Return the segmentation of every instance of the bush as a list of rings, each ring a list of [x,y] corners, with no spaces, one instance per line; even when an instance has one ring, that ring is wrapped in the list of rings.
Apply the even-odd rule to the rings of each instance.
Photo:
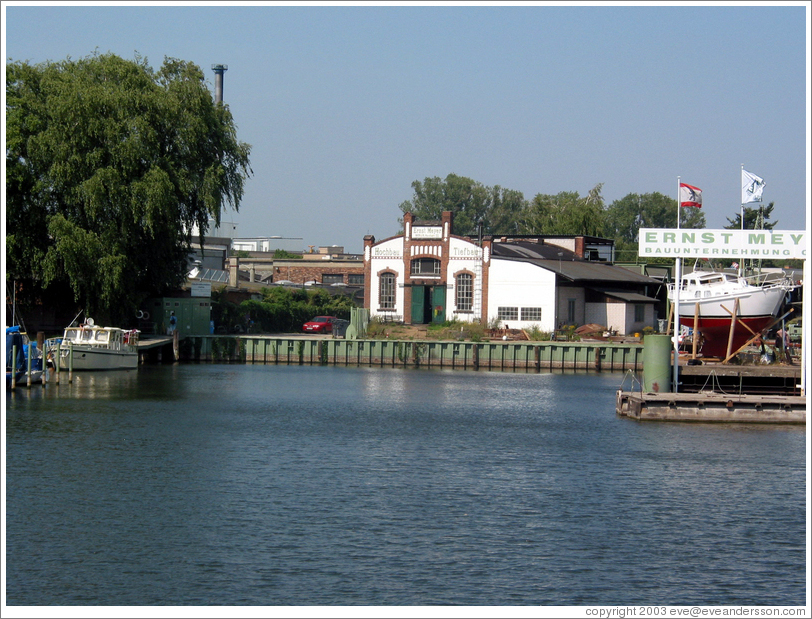
[[[528,337],[532,341],[548,341],[552,339],[552,333],[544,331],[542,331],[538,325],[535,324],[524,330]]]
[[[303,324],[318,315],[332,315],[345,320],[349,319],[351,308],[355,306],[351,298],[345,295],[333,296],[323,289],[308,290],[275,287],[263,289],[262,300],[245,300],[238,306],[226,300],[224,290],[212,295],[212,315],[216,325],[225,327],[226,332],[233,332],[236,328],[244,329],[253,320],[252,332],[299,332]]]

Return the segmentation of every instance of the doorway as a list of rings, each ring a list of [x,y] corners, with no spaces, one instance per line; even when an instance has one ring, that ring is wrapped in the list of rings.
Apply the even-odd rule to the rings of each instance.
[[[432,286],[412,285],[411,320],[412,324],[427,324],[431,323],[438,324],[445,321],[446,311],[446,289],[445,285],[440,284]]]

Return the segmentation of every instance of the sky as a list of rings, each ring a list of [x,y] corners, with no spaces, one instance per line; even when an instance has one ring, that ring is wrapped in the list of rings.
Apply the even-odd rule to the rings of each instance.
[[[142,55],[156,70],[167,56],[192,62],[203,68],[214,91],[213,64],[225,64],[224,101],[231,110],[240,140],[251,145],[251,170],[239,212],[226,211],[222,219],[236,223],[238,237],[275,236],[297,238],[301,248],[337,245],[358,254],[368,233],[380,240],[399,233],[400,204],[413,197],[412,182],[456,173],[486,185],[521,191],[529,201],[534,195],[576,191],[583,195],[600,182],[606,206],[630,193],[659,192],[676,198],[678,180],[702,188],[707,227],[722,228],[741,211],[741,167],[765,179],[764,203],[775,202],[771,220],[782,230],[806,229],[809,206],[809,3],[750,5],[553,5],[524,3],[516,5],[278,4],[52,4],[6,2],[4,6],[4,54],[7,59],[37,63],[111,52],[129,60]]]

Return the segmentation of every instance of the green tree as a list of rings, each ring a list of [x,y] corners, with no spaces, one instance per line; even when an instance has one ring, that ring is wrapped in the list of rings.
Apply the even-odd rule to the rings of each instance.
[[[620,199],[615,201],[607,208],[605,234],[616,241],[615,253],[619,260],[633,260],[637,259],[638,234],[640,228],[677,228],[677,200],[657,192],[643,194],[631,193]],[[700,208],[682,207],[680,228],[702,228],[706,227],[704,214]]]
[[[303,256],[300,254],[293,253],[283,249],[275,249],[273,253],[273,258],[280,260],[286,260],[303,259]]]
[[[490,208],[483,223],[483,233],[496,235],[505,234],[519,234],[521,220],[528,205],[522,192],[503,188],[497,185],[490,189],[491,195],[491,201]]]
[[[528,206],[520,223],[519,228],[523,234],[570,235],[602,236],[604,232],[605,209],[604,200],[601,194],[602,182],[591,189],[586,196],[581,197],[577,192],[561,192],[555,195],[537,194]]]
[[[760,205],[757,207],[744,207],[744,229],[761,229],[772,230],[778,222],[769,222],[774,206],[774,202],[770,202],[767,206]],[[733,219],[727,218],[728,224],[724,229],[742,229],[742,215],[740,210]]]
[[[774,206],[774,202],[770,202],[767,206],[760,205],[752,207],[744,206],[744,229],[756,229],[773,230],[779,221],[769,222]],[[794,266],[799,263],[793,261],[777,260],[769,259],[763,260],[760,259],[756,260],[742,260],[742,264],[745,270],[759,270],[763,267],[770,268],[782,266]],[[727,218],[728,224],[724,229],[729,229],[738,230],[742,229],[742,214],[740,210],[733,219]]]
[[[95,54],[82,59],[32,65],[26,62],[8,62],[6,74],[7,184],[7,278],[24,281],[27,294],[44,298],[68,287],[85,310],[115,321],[132,315],[140,300],[180,285],[185,276],[193,226],[205,235],[210,217],[219,223],[223,207],[239,208],[246,178],[250,175],[249,145],[238,141],[233,120],[227,106],[215,104],[199,66],[168,57],[156,73],[140,56],[130,62],[112,54]]]
[[[400,204],[399,208],[404,213],[410,212],[419,220],[440,220],[443,211],[451,211],[454,216],[454,234],[473,236],[479,234],[479,226],[481,222],[483,234],[503,234],[516,233],[518,216],[527,205],[521,192],[505,189],[499,186],[487,187],[474,180],[454,174],[450,174],[444,179],[437,177],[425,178],[423,182],[415,180],[412,184],[414,192],[413,198]]]

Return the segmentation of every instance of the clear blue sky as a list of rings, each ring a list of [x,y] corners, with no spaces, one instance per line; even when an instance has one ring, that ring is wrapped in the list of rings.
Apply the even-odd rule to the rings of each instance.
[[[252,171],[240,211],[223,217],[238,223],[238,236],[301,236],[303,245],[344,245],[349,252],[360,252],[366,233],[381,239],[398,233],[399,204],[412,197],[412,181],[452,173],[522,192],[528,200],[538,193],[585,192],[601,181],[607,205],[629,193],[659,192],[676,197],[677,178],[703,189],[705,215],[710,228],[721,228],[740,211],[740,166],[766,179],[765,202],[776,202],[773,218],[781,229],[805,229],[808,205],[808,4],[785,6],[516,6],[286,6],[253,4],[242,6],[129,6],[5,5],[5,58],[38,62],[112,52],[130,60],[139,52],[157,69],[166,55],[194,62],[204,69],[213,87],[212,64],[228,64],[223,95],[234,116],[240,139],[252,145]]]

